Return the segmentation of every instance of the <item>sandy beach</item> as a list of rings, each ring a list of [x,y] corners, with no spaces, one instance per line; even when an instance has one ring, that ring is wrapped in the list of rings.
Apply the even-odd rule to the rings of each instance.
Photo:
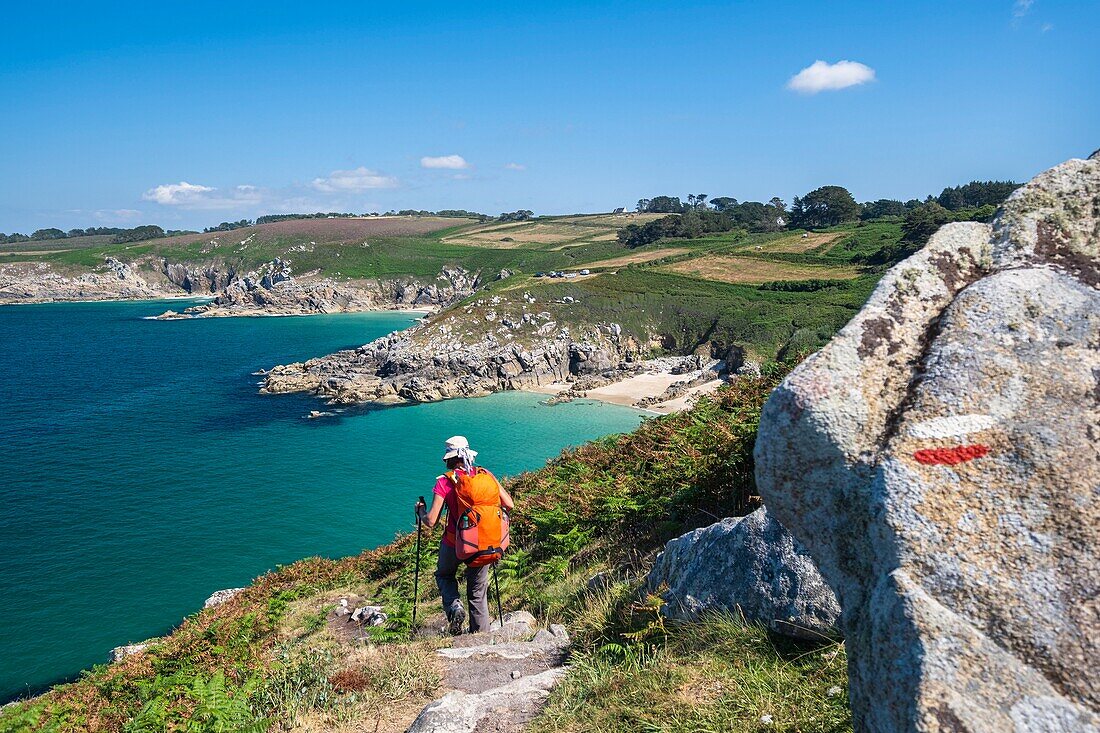
[[[723,379],[714,379],[691,388],[683,395],[667,401],[637,408],[636,403],[644,399],[662,395],[670,386],[691,377],[683,374],[676,375],[665,372],[639,374],[620,381],[587,391],[581,399],[589,399],[624,406],[632,407],[656,414],[668,414],[689,408],[699,395],[712,393],[725,383]],[[525,391],[549,395],[557,395],[569,390],[574,385],[564,382],[556,382],[526,388]]]

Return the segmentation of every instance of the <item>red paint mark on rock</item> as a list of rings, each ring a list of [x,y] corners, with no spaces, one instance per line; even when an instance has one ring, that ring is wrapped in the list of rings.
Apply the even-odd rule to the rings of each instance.
[[[955,465],[978,458],[983,457],[989,453],[988,445],[972,444],[957,447],[945,448],[924,449],[916,451],[913,455],[918,462],[928,465]]]

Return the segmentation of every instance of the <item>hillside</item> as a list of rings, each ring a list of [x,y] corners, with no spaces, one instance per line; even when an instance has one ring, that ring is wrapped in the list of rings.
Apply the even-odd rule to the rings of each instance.
[[[742,514],[755,507],[752,450],[761,404],[783,372],[772,368],[761,378],[745,378],[685,413],[648,421],[634,433],[606,438],[565,454],[543,469],[508,481],[520,504],[513,523],[514,547],[499,572],[505,610],[525,609],[536,615],[538,626],[565,623],[573,640],[569,673],[532,725],[533,730],[632,731],[660,722],[668,730],[757,730],[766,718],[789,730],[842,730],[850,725],[846,704],[844,649],[833,642],[796,643],[724,615],[684,624],[662,621],[642,584],[658,547],[669,538],[721,516]],[[117,663],[96,667],[80,680],[0,712],[0,731],[292,730],[299,731],[403,730],[424,704],[457,684],[439,656],[437,600],[426,573],[421,578],[421,628],[410,627],[414,538],[406,533],[389,546],[340,560],[307,559],[269,573],[223,604],[194,614],[173,633]],[[351,634],[338,610],[341,597],[375,601],[390,616],[386,624]]]
[[[596,387],[640,377],[624,389],[632,396],[625,404],[669,404],[658,410],[678,409],[683,400],[712,389],[727,372],[819,348],[864,303],[882,268],[866,264],[897,247],[903,231],[895,220],[848,224],[820,231],[750,234],[741,229],[630,247],[620,241],[623,228],[660,219],[660,214],[598,214],[487,222],[428,216],[301,219],[130,243],[86,242],[84,238],[50,240],[56,251],[33,253],[18,242],[0,257],[0,302],[201,296],[210,300],[166,311],[163,318],[325,313],[417,307],[434,313],[423,324],[396,338],[300,364],[274,366],[264,385],[268,392],[311,392],[338,403],[374,402],[388,404],[480,395],[506,389],[534,389],[580,397]],[[666,375],[652,380],[644,373],[689,373],[678,387]],[[693,356],[692,364],[651,360],[668,355]]]

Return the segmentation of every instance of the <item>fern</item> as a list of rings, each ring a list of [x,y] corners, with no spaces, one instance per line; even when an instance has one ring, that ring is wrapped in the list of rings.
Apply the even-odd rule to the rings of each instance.
[[[189,695],[196,705],[183,729],[187,733],[261,733],[267,729],[267,721],[257,718],[248,703],[248,698],[256,686],[253,680],[234,691],[227,682],[224,673],[219,669],[209,680],[205,680],[200,676],[195,678]]]

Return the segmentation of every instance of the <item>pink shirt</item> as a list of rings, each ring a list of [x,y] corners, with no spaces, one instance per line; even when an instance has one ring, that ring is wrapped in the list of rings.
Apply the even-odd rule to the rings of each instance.
[[[456,545],[456,525],[460,512],[457,498],[455,494],[455,484],[447,475],[443,475],[438,478],[433,490],[434,494],[444,499],[447,514],[443,542],[452,547]],[[455,474],[467,474],[463,468],[455,469]]]

